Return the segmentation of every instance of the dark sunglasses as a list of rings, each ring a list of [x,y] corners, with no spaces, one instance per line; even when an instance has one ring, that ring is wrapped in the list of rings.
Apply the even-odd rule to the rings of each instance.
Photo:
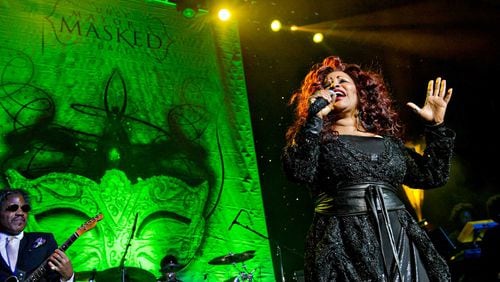
[[[17,204],[12,204],[14,205],[9,205],[5,210],[5,211],[14,212],[18,211],[18,210],[20,207],[22,211],[26,213],[30,211],[31,210],[31,206],[28,204],[22,205],[24,206],[20,206]]]

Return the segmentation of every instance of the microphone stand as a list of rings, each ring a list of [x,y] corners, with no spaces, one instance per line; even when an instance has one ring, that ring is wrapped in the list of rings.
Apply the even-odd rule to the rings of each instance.
[[[135,231],[137,223],[138,218],[138,214],[137,212],[134,221],[134,223],[132,229],[131,235],[126,246],[125,250],[120,262],[121,280],[123,282],[127,281],[126,280],[126,269],[124,265],[128,251],[129,247],[131,246],[131,242],[134,236]]]
[[[277,244],[277,255],[279,256],[280,272],[282,280],[282,282],[286,282],[285,281],[283,266],[282,255],[281,249],[279,244]]]
[[[96,273],[97,271],[95,267],[92,271],[92,274],[88,281],[89,282],[96,282],[95,279]]]
[[[240,223],[240,222],[236,220],[234,223],[235,224],[240,226],[244,228],[245,229],[246,229],[263,238],[269,240],[269,237],[266,236],[262,234],[248,226]]]

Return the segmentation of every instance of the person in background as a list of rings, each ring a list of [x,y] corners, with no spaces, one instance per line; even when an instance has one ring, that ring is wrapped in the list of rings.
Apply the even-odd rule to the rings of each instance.
[[[464,227],[467,222],[475,220],[478,220],[478,213],[475,208],[471,203],[466,202],[462,202],[454,205],[450,214],[449,222],[451,225],[449,229],[450,230],[449,235],[450,239],[456,244],[460,245],[457,239]]]
[[[480,244],[481,249],[480,266],[478,273],[481,277],[475,277],[476,281],[500,281],[500,194],[495,194],[487,199],[486,206],[488,217],[494,221],[496,225],[490,229],[486,230],[484,235]]]
[[[474,277],[477,271],[478,265],[478,255],[473,255],[480,252],[480,250],[475,242],[462,242],[457,239],[464,228],[467,222],[478,220],[478,213],[474,205],[468,202],[461,202],[454,205],[450,214],[449,221],[450,226],[447,228],[450,230],[449,237],[450,239],[456,247],[455,253],[450,258],[449,263],[452,275],[452,281],[461,281],[463,282],[468,281],[469,277]]]
[[[72,265],[69,259],[64,252],[58,249],[57,243],[52,233],[34,232],[24,232],[31,207],[28,193],[22,189],[0,188],[0,251],[2,258],[0,264],[0,281],[23,281],[36,271],[40,271],[36,281],[48,281],[52,282],[67,281],[73,282],[74,278],[74,274]],[[47,270],[41,270],[42,266]],[[48,259],[46,263],[43,262]]]
[[[455,133],[444,125],[445,112],[452,95],[452,89],[447,89],[445,80],[439,78],[429,81],[426,98],[422,108],[413,103],[406,104],[425,122],[426,149],[422,155],[404,146],[403,137],[403,127],[382,75],[378,72],[362,69],[359,65],[343,63],[339,57],[331,56],[314,66],[305,77],[299,90],[291,97],[290,104],[295,105],[295,120],[288,129],[282,159],[284,172],[291,181],[304,184],[308,187],[314,202],[315,212],[306,240],[304,273],[306,281],[450,281],[450,270],[444,258],[440,255],[425,232],[406,208],[402,200],[402,184],[427,189],[443,186],[449,178],[451,158],[453,153]]]
[[[164,257],[163,258],[160,263],[162,276],[158,279],[157,278],[157,282],[181,282],[181,280],[177,279],[176,271],[180,269],[181,267],[178,263],[178,262],[177,258],[173,255],[169,254]]]

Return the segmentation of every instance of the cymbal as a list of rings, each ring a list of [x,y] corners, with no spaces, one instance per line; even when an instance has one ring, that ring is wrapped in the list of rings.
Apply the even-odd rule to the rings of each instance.
[[[92,271],[78,272],[75,273],[75,281],[87,281],[93,277],[96,282],[121,281],[122,279],[122,272],[120,268],[112,268],[101,271],[94,272]],[[156,282],[156,277],[151,273],[145,270],[139,268],[131,267],[125,267],[125,280],[128,282]]]
[[[226,255],[217,257],[209,261],[208,263],[214,265],[222,265],[235,263],[239,262],[243,262],[253,258],[255,255],[256,250],[250,250],[245,252],[237,254],[230,253]]]

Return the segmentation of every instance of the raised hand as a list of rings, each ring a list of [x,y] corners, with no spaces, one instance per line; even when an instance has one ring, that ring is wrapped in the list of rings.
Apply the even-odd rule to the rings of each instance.
[[[439,77],[437,77],[435,83],[432,79],[428,83],[427,94],[426,99],[422,108],[419,107],[411,101],[406,104],[413,109],[424,120],[431,124],[436,125],[443,123],[447,106],[451,98],[453,89],[451,88],[446,91],[446,80],[443,80]]]

